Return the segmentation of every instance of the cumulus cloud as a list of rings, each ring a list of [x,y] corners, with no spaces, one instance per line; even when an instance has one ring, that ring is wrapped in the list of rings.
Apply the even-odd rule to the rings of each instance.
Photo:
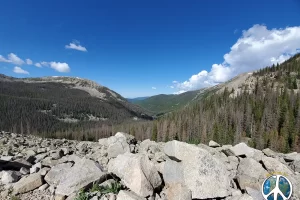
[[[32,65],[33,63],[34,62],[30,59],[26,59],[26,64],[28,65]]]
[[[229,52],[225,54],[223,63],[213,64],[210,71],[203,70],[197,74],[191,76],[187,81],[181,82],[173,81],[173,85],[180,91],[186,91],[214,85],[227,80],[241,73],[252,71],[277,63],[281,63],[299,51],[300,37],[300,26],[296,27],[288,27],[284,29],[269,29],[263,25],[254,25],[254,26],[242,32],[242,35],[232,47]]]
[[[84,47],[80,45],[80,42],[75,40],[76,41],[71,42],[69,45],[65,45],[65,48],[68,49],[72,49],[80,51],[87,52],[87,49]]]
[[[154,90],[158,89],[156,87],[152,87],[153,91]]]
[[[67,63],[57,62],[53,62],[55,61],[49,62],[44,61],[42,62],[35,63],[35,66],[40,68],[43,67],[49,67],[59,72],[66,73],[66,72],[70,72],[70,68],[68,64]]]
[[[33,61],[30,59],[29,58],[24,61],[15,54],[13,53],[9,53],[6,59],[4,56],[0,55],[0,62],[4,62],[13,64],[18,65],[18,66],[14,67],[14,72],[17,73],[25,74],[29,74],[28,72],[24,70],[20,67],[17,67],[21,65],[26,63],[28,65],[33,65]],[[68,64],[67,63],[59,62],[53,62],[55,61],[50,62],[42,61],[43,62],[38,62],[34,64],[35,66],[40,68],[43,67],[49,67],[59,72],[69,72],[70,70],[70,68]]]
[[[21,67],[15,66],[13,70],[13,72],[17,73],[18,74],[27,74],[28,76],[29,72],[27,71],[22,69]]]
[[[69,66],[67,63],[55,62],[50,62],[48,63],[51,68],[59,72],[68,72],[70,71],[70,67]]]
[[[14,64],[19,65],[21,65],[25,63],[24,61],[15,54],[13,53],[9,53],[11,54],[8,54],[7,58],[6,58],[1,55],[0,56],[0,62],[5,62]]]
[[[40,68],[41,67],[43,66],[39,63],[35,63],[35,66]]]

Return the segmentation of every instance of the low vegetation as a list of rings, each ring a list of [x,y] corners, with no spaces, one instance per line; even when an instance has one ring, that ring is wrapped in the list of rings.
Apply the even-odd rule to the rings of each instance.
[[[99,192],[101,195],[110,194],[108,193],[118,194],[120,190],[125,189],[123,185],[121,183],[117,182],[112,182],[114,183],[109,184],[106,186],[102,186],[96,183],[93,184],[92,188],[87,191],[81,190],[80,190],[75,199],[76,200],[87,200],[91,198],[94,194]]]

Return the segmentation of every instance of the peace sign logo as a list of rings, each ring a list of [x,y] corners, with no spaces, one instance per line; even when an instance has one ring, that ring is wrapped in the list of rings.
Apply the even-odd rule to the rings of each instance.
[[[292,194],[292,185],[290,181],[285,177],[281,175],[273,175],[266,179],[262,185],[262,194],[265,200],[289,200]]]

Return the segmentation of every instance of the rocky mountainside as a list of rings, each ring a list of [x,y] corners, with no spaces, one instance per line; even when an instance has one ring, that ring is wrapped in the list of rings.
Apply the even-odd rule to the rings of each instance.
[[[136,105],[130,103],[120,95],[113,91],[92,81],[75,77],[53,77],[31,78],[25,78],[21,79],[0,75],[0,114],[0,129],[20,133],[33,133],[56,137],[63,135],[68,135],[72,138],[80,139],[86,133],[78,133],[84,130],[89,130],[90,136],[85,135],[85,138],[92,137],[96,135],[103,136],[110,134],[106,127],[112,124],[116,124],[128,121],[145,120],[152,120],[151,115],[145,110]]]
[[[268,149],[261,151],[249,147],[244,143],[240,143],[234,146],[228,145],[221,146],[211,140],[208,145],[202,144],[194,145],[174,140],[165,143],[161,142],[158,143],[150,140],[138,141],[131,135],[119,132],[113,136],[101,139],[97,142],[91,142],[70,140],[44,139],[29,135],[21,135],[5,132],[0,132],[0,180],[1,199],[6,200],[10,199],[33,200],[65,200],[89,200],[190,200],[195,199],[256,200],[262,200],[261,187],[263,180],[273,174],[282,174],[290,180],[294,188],[292,199],[300,199],[300,190],[296,189],[300,187],[300,153],[281,154]]]

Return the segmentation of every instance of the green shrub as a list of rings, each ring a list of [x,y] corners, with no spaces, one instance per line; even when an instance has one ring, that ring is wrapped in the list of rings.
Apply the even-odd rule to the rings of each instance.
[[[20,200],[20,198],[16,196],[13,196],[12,195],[11,200]]]
[[[75,196],[75,200],[89,200],[88,193],[84,192],[84,190],[80,190],[76,197]]]

